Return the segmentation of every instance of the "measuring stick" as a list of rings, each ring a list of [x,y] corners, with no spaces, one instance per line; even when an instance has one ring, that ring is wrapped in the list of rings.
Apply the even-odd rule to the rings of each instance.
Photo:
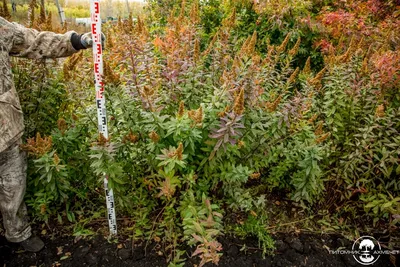
[[[103,74],[103,53],[101,39],[101,28],[100,5],[100,0],[90,0],[91,20],[91,28],[93,43],[93,49],[94,71],[95,79],[96,99],[96,103],[98,118],[98,127],[99,133],[108,139],[108,134],[106,110],[105,101],[104,91]],[[105,189],[108,218],[110,234],[115,236],[117,233],[117,228],[115,210],[115,206],[113,190],[108,188],[108,178],[106,174],[104,174],[104,187]]]

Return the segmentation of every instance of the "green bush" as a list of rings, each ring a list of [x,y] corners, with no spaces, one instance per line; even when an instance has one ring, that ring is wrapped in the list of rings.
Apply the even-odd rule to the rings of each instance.
[[[158,30],[150,31],[141,19],[134,25],[128,21],[104,27],[108,39],[105,70],[107,109],[109,120],[109,140],[98,134],[91,67],[87,63],[92,56],[90,51],[78,54],[65,61],[63,69],[49,65],[17,61],[14,65],[14,73],[24,110],[28,141],[25,148],[31,153],[27,200],[34,218],[46,221],[57,216],[58,220],[74,222],[77,233],[87,233],[85,226],[106,211],[102,183],[104,172],[109,176],[109,186],[114,189],[118,216],[123,216],[131,223],[122,230],[134,237],[163,243],[172,266],[183,266],[182,240],[196,248],[194,254],[201,258],[201,265],[207,262],[218,262],[221,252],[220,236],[229,229],[242,236],[256,236],[265,254],[272,251],[273,243],[265,227],[269,219],[267,208],[270,194],[277,192],[297,203],[307,211],[327,210],[333,215],[358,217],[368,222],[391,221],[393,215],[399,214],[398,152],[399,148],[399,106],[395,87],[382,86],[382,78],[368,60],[369,52],[351,46],[343,55],[332,53],[326,55],[324,69],[315,50],[305,63],[304,49],[312,50],[313,36],[303,37],[296,20],[284,12],[283,16],[293,28],[292,35],[275,25],[271,32],[261,30],[269,24],[254,25],[256,13],[246,5],[235,7],[226,5],[227,15],[202,13],[207,8],[194,2],[182,6],[182,13],[175,2],[176,14],[155,23]],[[241,226],[228,227],[227,215],[240,214],[246,219]],[[203,23],[206,16],[212,16],[218,28]],[[308,1],[298,8],[296,16],[308,11]],[[249,30],[241,24],[246,21],[253,25]]]

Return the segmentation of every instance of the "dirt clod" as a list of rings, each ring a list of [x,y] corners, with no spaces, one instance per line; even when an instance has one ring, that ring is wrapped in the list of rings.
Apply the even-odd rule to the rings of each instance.
[[[77,258],[82,258],[86,256],[90,250],[90,247],[88,246],[82,246],[78,247],[75,251],[73,256]]]
[[[282,253],[286,251],[289,247],[283,240],[278,240],[275,242],[276,250],[277,252]]]
[[[131,257],[131,253],[132,254],[130,249],[120,249],[118,252],[118,257],[119,255],[120,259],[125,260],[129,259]]]
[[[89,264],[90,265],[94,265],[96,264],[98,259],[96,255],[92,254],[88,254],[85,258],[85,262]]]
[[[228,256],[232,257],[236,257],[238,255],[239,251],[238,247],[235,245],[231,245],[233,246],[230,246],[226,253],[227,253]]]
[[[303,245],[300,241],[299,239],[295,238],[293,239],[289,242],[287,242],[291,248],[295,249],[297,252],[302,253],[303,253]]]

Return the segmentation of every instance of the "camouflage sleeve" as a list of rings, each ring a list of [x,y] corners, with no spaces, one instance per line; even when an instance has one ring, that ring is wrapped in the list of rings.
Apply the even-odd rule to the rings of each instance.
[[[70,31],[64,34],[59,34],[51,32],[45,31],[40,32],[36,30],[28,28],[16,23],[11,23],[14,32],[13,37],[13,44],[10,52],[10,56],[22,57],[34,59],[68,57],[83,48],[80,44],[80,35],[73,31]]]

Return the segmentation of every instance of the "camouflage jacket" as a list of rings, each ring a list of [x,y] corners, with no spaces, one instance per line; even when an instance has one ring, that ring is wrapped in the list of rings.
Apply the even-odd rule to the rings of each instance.
[[[24,128],[23,115],[16,90],[14,86],[13,78],[11,68],[10,56],[21,57],[34,59],[55,58],[69,56],[83,48],[76,44],[77,39],[81,37],[72,31],[62,34],[58,34],[51,32],[39,32],[33,29],[26,28],[16,23],[11,23],[0,17],[0,153],[22,136]]]

